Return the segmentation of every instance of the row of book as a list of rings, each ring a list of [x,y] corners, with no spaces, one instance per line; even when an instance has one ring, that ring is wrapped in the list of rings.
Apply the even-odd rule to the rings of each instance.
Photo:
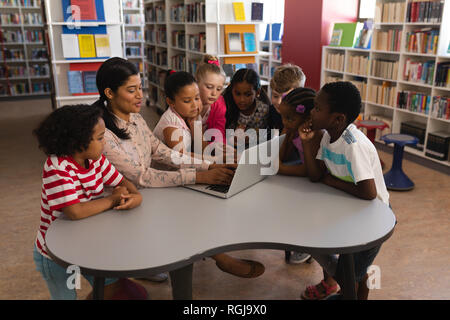
[[[0,42],[9,43],[22,43],[27,42],[38,43],[43,41],[43,35],[42,31],[34,30],[26,30],[24,34],[20,31],[10,31],[0,32]]]
[[[424,94],[419,92],[411,91],[400,91],[397,95],[397,107],[403,109],[418,113],[427,114],[429,113],[431,106],[431,102],[432,100],[430,95]]]
[[[125,41],[142,41],[143,39],[142,32],[139,30],[126,30],[125,33]]]
[[[177,5],[172,5],[170,8],[170,21],[175,22],[185,22],[185,9],[184,4],[175,4]]]
[[[2,51],[0,51],[0,60],[9,61],[20,60],[24,60],[25,58],[24,52],[23,49],[6,49],[6,48]]]
[[[61,36],[63,53],[64,58],[69,59],[88,58],[107,57],[111,56],[110,42],[110,38],[108,34],[68,34],[63,33]]]
[[[145,23],[145,19],[144,19],[143,15],[139,14],[124,14],[124,23],[127,24],[131,24],[136,25]]]
[[[376,59],[371,61],[371,74],[372,76],[381,78],[386,79],[397,79],[398,69],[399,63],[400,62],[396,61]]]
[[[5,95],[9,95],[7,94],[14,95],[21,95],[26,94],[30,92],[28,82],[14,82],[16,83],[12,83],[7,87],[5,86],[6,91],[1,92],[0,94]]]
[[[439,37],[439,30],[433,29],[424,29],[416,30],[409,32],[407,32],[406,37],[405,47],[406,51],[427,54],[436,54]]]
[[[145,13],[147,22],[165,22],[165,5],[163,4],[156,4],[153,6],[147,7]]]
[[[362,101],[364,101],[366,100],[367,88],[367,84],[366,82],[362,80],[358,80],[354,79],[349,81],[354,84],[360,92],[361,97]]]
[[[162,66],[167,66],[167,50],[160,51],[156,51],[156,48],[152,47],[148,47],[147,49],[147,53],[148,61],[151,63],[156,64]]]
[[[142,46],[127,46],[125,49],[126,56],[129,57],[138,57],[143,56]]]
[[[403,76],[403,80],[413,82],[431,85],[433,84],[434,75],[435,63],[434,61],[429,61],[423,62],[419,61],[415,61],[410,58],[407,58],[404,65]]]
[[[152,43],[160,44],[165,45],[167,44],[167,36],[166,27],[164,26],[160,26],[155,29],[156,28],[151,28],[146,30],[146,41]]]
[[[8,78],[27,77],[28,75],[27,68],[24,66],[5,66],[1,65],[0,68],[0,78]]]
[[[385,23],[398,23],[403,22],[406,6],[406,2],[385,2],[377,1],[376,5],[375,14],[375,19],[374,17],[375,22],[380,23],[378,22]]]
[[[436,71],[436,74],[435,85],[441,87],[445,87],[449,88],[450,86],[450,74],[449,70],[450,66],[450,62],[445,62],[443,63],[438,63]]]
[[[34,65],[29,65],[29,69],[28,70],[29,74],[31,77],[35,77],[39,76],[42,77],[49,76],[50,74],[49,66],[46,64],[32,64]]]
[[[203,2],[196,2],[189,4],[185,4],[186,8],[186,22],[195,23],[200,23],[205,22],[205,3]]]
[[[51,90],[51,86],[50,82],[33,82],[32,85],[32,93],[49,93]]]
[[[185,55],[182,54],[178,54],[171,57],[171,64],[173,69],[179,71],[184,71],[186,66],[186,59]]]
[[[406,22],[424,22],[437,23],[441,22],[441,19],[444,6],[444,1],[440,0],[436,1],[420,1],[409,2],[407,7]]]
[[[405,121],[401,123],[400,128],[400,133],[402,134],[406,134],[411,135],[418,138],[418,144],[414,145],[409,146],[418,150],[423,151],[425,142],[426,132],[426,124],[420,122],[414,121]]]
[[[373,38],[372,40],[374,50],[391,51],[400,51],[401,42],[402,34],[402,30],[396,29],[389,29],[391,30],[383,31],[379,30],[375,30],[373,34]]]
[[[177,31],[172,31],[172,45],[173,47],[185,49],[186,45],[186,35],[184,30],[175,30]]]
[[[347,72],[354,74],[356,74],[366,76],[368,73],[368,69],[369,65],[368,60],[369,62],[369,56],[365,55],[356,55],[352,56],[349,56],[347,63]]]
[[[259,74],[263,76],[268,78],[269,76],[270,69],[269,67],[269,63],[266,61],[260,61],[259,68]]]
[[[94,94],[98,92],[96,84],[96,71],[85,71],[71,70],[67,72],[68,86],[70,94],[74,95],[85,94]]]
[[[282,45],[275,45],[273,48],[273,53],[272,51],[273,57],[276,60],[281,60],[281,53]]]
[[[42,2],[41,0],[21,0],[19,1],[22,7],[40,7]]]
[[[192,51],[205,52],[206,52],[206,34],[203,32],[200,33],[195,35],[188,35],[188,49]]]
[[[42,48],[31,49],[31,59],[34,60],[47,60],[48,58],[48,52],[46,49]]]
[[[123,8],[128,9],[138,9],[139,7],[139,0],[122,0],[122,4]]]
[[[40,13],[21,13],[23,14],[15,13],[4,13],[0,14],[0,23],[3,25],[19,25],[23,23],[23,24],[30,25],[42,25],[43,21],[42,22],[42,17]]]
[[[440,96],[434,96],[433,99],[433,103],[432,107],[431,116],[435,118],[450,119],[450,97]]]
[[[369,84],[367,89],[368,93],[367,100],[377,104],[390,106],[394,107],[396,102],[397,97],[396,88],[395,84],[385,81],[381,84]]]
[[[326,56],[326,68],[329,69],[339,71],[343,71],[344,69],[344,59],[345,55],[341,53],[334,53],[328,52]]]

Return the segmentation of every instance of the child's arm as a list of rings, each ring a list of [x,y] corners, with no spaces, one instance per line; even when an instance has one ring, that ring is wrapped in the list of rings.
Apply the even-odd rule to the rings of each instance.
[[[181,129],[173,127],[167,127],[163,130],[164,140],[165,144],[171,149],[177,150],[178,152],[183,153],[189,152],[189,150],[184,150],[183,137],[183,135],[179,136],[179,137],[178,141],[172,139],[172,137],[178,135],[175,130],[181,130]],[[176,147],[179,145],[181,147]]]
[[[304,158],[307,171],[307,174],[312,182],[319,182],[322,178],[326,172],[326,167],[322,160],[316,160],[316,156],[319,149],[320,145],[321,136],[319,132],[312,131],[310,127],[311,126],[310,122],[309,124],[305,123],[305,125],[300,127],[298,132],[302,141],[303,148],[304,154]]]
[[[372,200],[376,198],[377,194],[376,186],[374,179],[369,179],[361,181],[356,184],[338,179],[330,174],[326,174],[322,181],[327,185],[342,190],[359,198],[367,200]]]
[[[82,202],[65,207],[61,211],[72,220],[77,220],[89,217],[113,208],[118,210],[131,209],[140,205],[142,201],[142,196],[133,184],[125,178],[123,178],[120,184],[113,189],[113,193],[109,196],[104,198],[92,200],[87,202]]]
[[[307,175],[307,170],[305,164],[291,165],[285,165],[284,161],[293,149],[292,141],[294,134],[291,132],[286,132],[283,129],[281,135],[286,133],[286,138],[285,139],[280,149],[279,160],[279,168],[278,173],[282,175],[299,176],[303,177]]]
[[[187,124],[189,127],[191,131],[192,140],[191,149],[192,152],[195,152],[195,139],[196,135],[200,136],[202,139],[202,144],[201,148],[202,154],[204,150],[209,144],[209,142],[203,140],[203,130],[202,125],[196,126],[194,122],[199,121],[198,118],[187,119]],[[199,131],[197,134],[197,130]]]

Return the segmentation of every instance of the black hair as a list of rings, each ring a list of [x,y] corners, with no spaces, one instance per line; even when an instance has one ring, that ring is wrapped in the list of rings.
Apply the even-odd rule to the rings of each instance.
[[[321,90],[327,94],[328,103],[330,107],[330,112],[333,113],[335,112],[345,114],[347,121],[347,125],[353,122],[358,116],[360,112],[361,108],[361,96],[359,90],[351,82],[345,81],[338,82],[334,82],[328,83],[323,86]]]
[[[164,85],[165,96],[172,100],[175,100],[175,97],[180,90],[185,86],[189,85],[196,82],[196,81],[193,75],[187,72],[182,71],[176,72],[172,70],[168,70]]]
[[[305,108],[302,114],[304,116],[310,116],[311,111],[314,107],[314,99],[316,96],[316,91],[310,88],[305,88],[299,87],[301,88],[296,88],[291,91],[285,96],[283,98],[281,103],[285,104],[292,108],[296,113],[296,110],[299,105],[303,105]]]
[[[53,111],[32,133],[38,138],[39,147],[46,155],[67,156],[75,154],[77,152],[82,152],[88,148],[92,138],[94,128],[103,114],[103,109],[85,104],[83,105],[67,105]]]
[[[235,102],[233,96],[232,92],[233,88],[236,83],[246,82],[250,84],[253,88],[256,91],[260,90],[260,95],[258,99],[264,103],[270,105],[270,100],[267,95],[265,91],[261,89],[260,78],[257,72],[252,69],[242,68],[237,71],[234,74],[228,86],[225,90],[223,94],[224,99],[227,107],[226,114],[226,128],[234,128],[236,125],[239,118],[240,111]]]
[[[126,130],[118,128],[115,122],[115,118],[113,114],[105,103],[108,100],[104,92],[108,87],[114,92],[127,81],[130,76],[139,74],[138,70],[134,64],[125,59],[117,57],[114,57],[107,60],[102,64],[97,72],[96,79],[96,83],[100,96],[100,98],[93,105],[103,109],[103,117],[106,128],[112,131],[115,135],[121,139],[128,139],[130,138]]]

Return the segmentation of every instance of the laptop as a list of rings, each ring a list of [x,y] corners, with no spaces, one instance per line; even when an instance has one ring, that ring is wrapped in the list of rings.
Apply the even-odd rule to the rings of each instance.
[[[285,138],[285,134],[281,136],[277,136],[270,140],[249,148],[244,151],[241,156],[233,178],[231,183],[229,186],[221,185],[208,185],[204,184],[186,185],[184,187],[222,198],[229,198],[240,192],[265,179],[270,173],[268,161],[271,159],[278,159],[281,146]],[[260,152],[268,155],[263,158],[265,159],[260,158]],[[275,172],[271,174],[277,174]]]

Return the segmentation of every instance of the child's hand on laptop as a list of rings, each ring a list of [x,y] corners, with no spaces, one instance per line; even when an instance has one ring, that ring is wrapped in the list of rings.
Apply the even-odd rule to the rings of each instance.
[[[198,171],[196,174],[196,183],[209,184],[230,185],[234,175],[235,169],[237,165],[235,164],[225,164],[221,165],[215,164],[211,164],[208,171]],[[234,165],[234,170],[233,168]]]

